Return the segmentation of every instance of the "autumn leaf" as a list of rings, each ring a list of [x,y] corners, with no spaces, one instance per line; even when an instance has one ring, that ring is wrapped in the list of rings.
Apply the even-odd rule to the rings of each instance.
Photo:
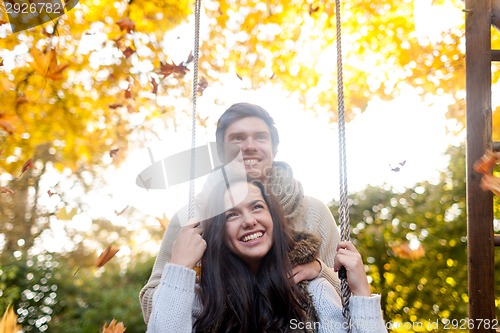
[[[202,77],[198,85],[198,91],[200,95],[201,96],[206,88],[208,87],[208,82],[205,77]]]
[[[95,263],[96,267],[100,268],[104,266],[109,260],[115,256],[115,255],[119,250],[119,248],[110,245],[100,254]]]
[[[108,327],[106,323],[103,325],[102,332],[100,333],[123,333],[126,329],[123,323],[122,322],[118,322],[118,324],[114,318],[109,325]]]
[[[133,53],[135,53],[135,49],[134,51],[131,47],[126,47],[122,52],[127,60]]]
[[[14,192],[13,190],[7,187],[4,187],[0,186],[0,193],[6,193],[13,194]]]
[[[159,74],[165,75],[163,76],[166,77],[172,74],[177,74],[181,76],[184,76],[189,70],[184,64],[176,65],[173,61],[171,64],[167,63],[160,62],[160,69]]]
[[[33,56],[34,60],[30,65],[38,74],[44,77],[54,80],[59,80],[63,79],[62,73],[64,69],[68,66],[67,64],[59,65],[57,59],[57,54],[55,49],[50,49],[44,52],[39,50],[33,47],[31,52]]]
[[[165,214],[163,214],[163,216],[161,218],[157,217],[156,218],[160,223],[165,230],[167,229],[168,225],[170,222],[171,221],[167,218]]]
[[[114,109],[121,107],[123,107],[123,104],[117,103],[112,104],[108,105],[109,108]]]
[[[120,30],[124,30],[130,33],[130,32],[135,30],[135,22],[126,17],[119,20],[115,23],[120,27]]]
[[[115,210],[115,214],[118,216],[124,213],[129,207],[128,205],[120,211]]]
[[[194,55],[193,57],[192,50],[188,56],[187,60],[186,60],[185,64],[189,64],[190,63],[194,60]]]
[[[490,190],[491,191],[496,195],[500,197],[500,178],[492,175],[486,174],[482,176],[482,177],[480,185],[481,189],[484,191]]]
[[[114,158],[117,154],[119,150],[119,148],[115,148],[117,149],[113,149],[109,151],[109,156],[112,158]]]
[[[33,168],[34,166],[31,158],[29,159],[24,163],[22,168],[21,175],[28,169]]]
[[[152,94],[153,92],[153,94],[157,95],[158,89],[158,85],[156,81],[152,76],[151,78],[151,82],[153,86]]]
[[[490,174],[493,169],[500,158],[500,153],[496,153],[490,150],[486,150],[485,154],[477,161],[474,163],[473,167],[476,172],[483,174]]]
[[[238,79],[242,80],[242,76],[240,76],[236,71],[236,75]]]
[[[0,66],[1,68],[4,64],[4,60],[2,58],[0,61]]]
[[[55,194],[57,193],[53,192],[49,189],[47,192],[47,193],[49,196],[50,197],[51,197]]]
[[[127,99],[133,98],[132,97],[130,85],[127,90],[124,91],[124,97]]]
[[[17,316],[14,311],[14,310],[9,303],[0,323],[0,332],[3,333],[16,333],[22,330],[21,326],[17,324]]]

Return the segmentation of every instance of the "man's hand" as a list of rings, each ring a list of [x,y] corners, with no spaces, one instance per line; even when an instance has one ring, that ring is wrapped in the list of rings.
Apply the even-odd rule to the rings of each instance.
[[[187,225],[181,228],[179,235],[173,244],[172,251],[171,263],[187,267],[193,269],[196,264],[202,257],[206,249],[207,245],[202,236],[202,230],[199,222]]]
[[[297,284],[302,281],[308,280],[312,280],[318,277],[321,271],[321,265],[319,261],[315,260],[311,262],[306,264],[304,264],[295,266],[292,270],[292,278],[295,284]]]

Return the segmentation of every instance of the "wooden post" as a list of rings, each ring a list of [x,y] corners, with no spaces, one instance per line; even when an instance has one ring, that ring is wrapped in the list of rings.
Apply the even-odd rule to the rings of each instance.
[[[491,0],[465,0],[466,22],[466,119],[467,141],[466,159],[467,189],[468,275],[469,305],[469,316],[474,327],[469,332],[495,332],[491,327],[487,329],[483,326],[479,327],[479,319],[495,320],[494,263],[493,203],[491,191],[482,191],[479,187],[481,176],[473,170],[473,165],[491,145],[492,115],[491,106]]]

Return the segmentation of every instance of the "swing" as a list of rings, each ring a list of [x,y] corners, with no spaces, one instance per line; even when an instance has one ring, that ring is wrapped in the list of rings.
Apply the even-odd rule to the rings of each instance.
[[[342,241],[350,241],[350,228],[348,206],[348,197],[346,155],[345,127],[344,104],[343,79],[343,71],[341,41],[341,29],[340,0],[335,0],[336,10],[336,27],[337,69],[338,118],[339,136],[339,169],[340,191],[339,213],[340,225],[340,235]],[[195,209],[195,191],[194,187],[195,167],[196,122],[198,85],[199,36],[200,16],[201,0],[195,0],[195,35],[193,60],[194,60],[192,97],[193,101],[191,139],[190,174],[188,214],[189,218],[193,218]],[[342,312],[347,325],[347,332],[351,333],[351,324],[349,308],[349,299],[351,293],[347,281],[347,274],[344,266],[339,272],[339,277],[341,280]]]

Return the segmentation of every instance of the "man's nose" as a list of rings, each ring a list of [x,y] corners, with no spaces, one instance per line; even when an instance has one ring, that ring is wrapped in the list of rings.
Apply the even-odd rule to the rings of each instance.
[[[251,150],[256,149],[255,139],[248,137],[243,143],[241,148],[243,149],[241,150]]]

